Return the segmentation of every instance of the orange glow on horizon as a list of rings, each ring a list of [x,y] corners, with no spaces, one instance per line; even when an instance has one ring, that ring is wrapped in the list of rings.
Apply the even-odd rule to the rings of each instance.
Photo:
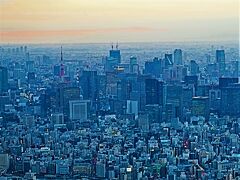
[[[22,41],[27,42],[48,42],[75,41],[74,36],[83,42],[95,42],[116,40],[123,41],[149,41],[174,40],[178,41],[191,40],[231,40],[238,39],[239,29],[239,4],[238,0],[123,0],[119,1],[111,0],[57,0],[0,0],[0,42],[18,42]]]

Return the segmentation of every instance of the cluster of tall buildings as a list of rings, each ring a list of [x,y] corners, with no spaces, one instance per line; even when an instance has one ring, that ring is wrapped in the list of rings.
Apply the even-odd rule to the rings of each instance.
[[[109,55],[101,59],[100,70],[92,69],[77,61],[65,61],[64,48],[59,49],[59,60],[54,62],[49,55],[41,55],[31,54],[27,47],[13,47],[14,51],[4,46],[0,48],[0,155],[0,175],[7,178],[37,179],[78,179],[82,178],[91,179],[137,179],[141,180],[150,179],[236,179],[240,177],[240,103],[239,60],[228,60],[225,55],[225,50],[216,50],[215,60],[202,63],[197,59],[191,60],[184,59],[183,50],[177,49],[166,53],[161,57],[154,57],[150,60],[140,63],[136,56],[132,56],[128,59],[123,59],[118,44],[110,49]]]

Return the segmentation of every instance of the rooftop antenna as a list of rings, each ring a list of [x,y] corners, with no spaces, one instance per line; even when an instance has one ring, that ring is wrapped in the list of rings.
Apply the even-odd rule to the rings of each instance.
[[[61,48],[61,57],[60,62],[63,63],[63,56],[62,49],[62,45]]]
[[[62,46],[61,47],[61,53],[60,66],[60,77],[63,77],[64,75],[64,68],[63,59]]]

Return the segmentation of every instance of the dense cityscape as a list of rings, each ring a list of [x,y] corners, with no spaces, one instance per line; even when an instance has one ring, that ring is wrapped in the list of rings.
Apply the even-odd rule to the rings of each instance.
[[[100,179],[143,180],[164,179],[168,180],[187,179],[201,179],[205,180],[224,179],[240,179],[240,81],[239,46],[228,44],[220,47],[219,45],[191,43],[183,44],[139,43],[133,44],[109,43],[111,44],[53,45],[1,45],[0,51],[0,179]]]

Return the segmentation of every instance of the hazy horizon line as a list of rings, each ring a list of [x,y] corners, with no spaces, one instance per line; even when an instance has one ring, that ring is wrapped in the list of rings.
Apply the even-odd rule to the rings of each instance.
[[[37,45],[69,45],[86,44],[117,44],[115,43],[122,44],[127,44],[144,43],[148,44],[151,43],[214,43],[212,44],[219,43],[223,43],[240,44],[240,41],[228,40],[194,40],[176,41],[170,41],[172,40],[167,41],[163,40],[165,41],[120,41],[98,42],[8,42],[0,42],[0,45]]]

